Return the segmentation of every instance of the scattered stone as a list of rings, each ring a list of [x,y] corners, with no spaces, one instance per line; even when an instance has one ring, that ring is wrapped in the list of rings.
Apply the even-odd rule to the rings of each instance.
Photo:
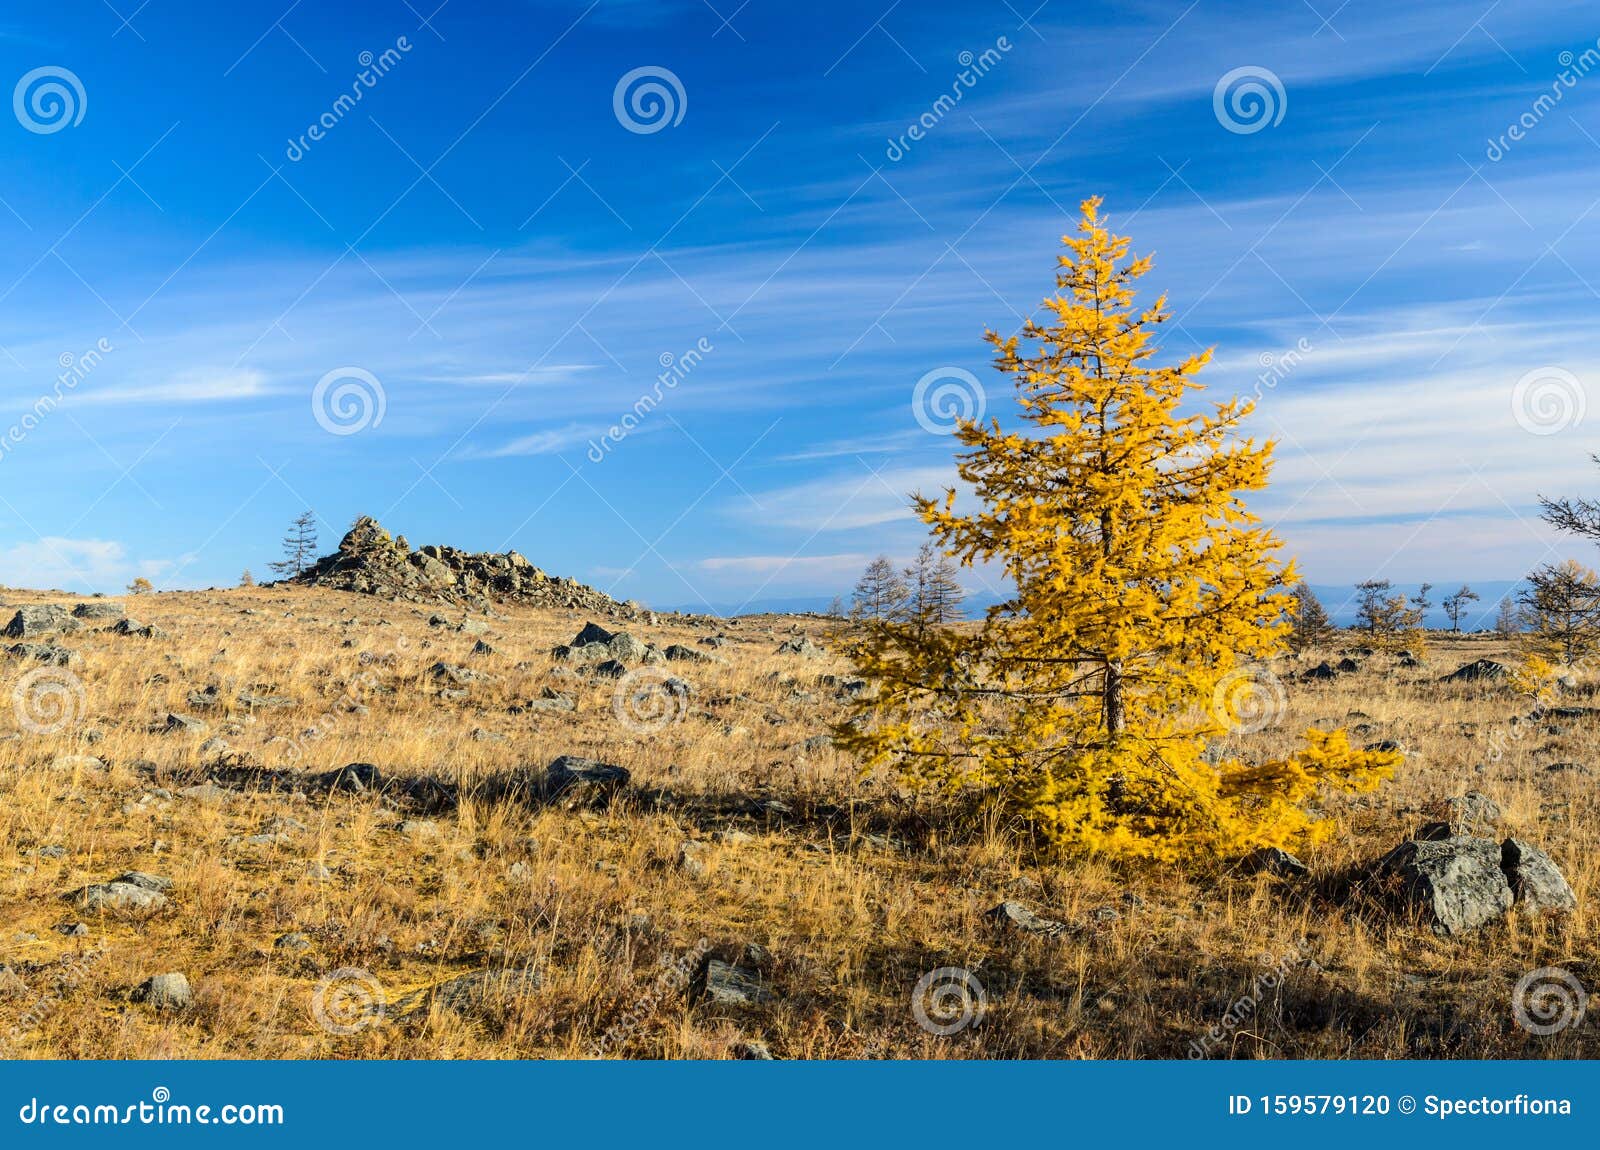
[[[1544,768],[1547,772],[1564,773],[1572,773],[1586,775],[1591,773],[1586,765],[1574,762],[1554,762],[1549,764]]]
[[[557,802],[571,810],[580,807],[602,807],[608,804],[617,792],[629,783],[631,776],[628,769],[579,756],[563,755],[552,762],[546,770],[544,785],[546,799]]]
[[[501,969],[479,971],[460,976],[440,984],[407,993],[385,1008],[383,1012],[387,1018],[406,1019],[425,1016],[434,1004],[463,1016],[475,1015],[540,990],[543,976],[533,969]]]
[[[1241,868],[1245,874],[1267,873],[1280,877],[1288,877],[1299,878],[1309,876],[1310,868],[1293,854],[1276,847],[1262,847],[1254,851],[1242,861]]]
[[[143,1002],[159,1010],[182,1010],[192,1005],[193,993],[185,974],[174,972],[152,976],[134,992],[134,1000]]]
[[[679,869],[693,878],[702,878],[706,871],[706,864],[702,857],[707,848],[705,843],[687,841],[679,846],[677,862]]]
[[[481,639],[476,641],[470,653],[474,656],[483,657],[491,656],[495,654],[495,648]]]
[[[174,712],[167,714],[164,725],[165,733],[202,734],[207,730],[207,724],[203,721],[194,717]]]
[[[355,762],[336,769],[320,777],[318,781],[331,790],[358,793],[379,789],[384,782],[379,769],[371,763]]]
[[[74,938],[88,937],[89,931],[88,925],[80,921],[75,922],[64,922],[57,925],[55,929],[65,937]]]
[[[123,617],[126,612],[121,604],[106,602],[82,603],[75,606],[71,613],[75,618],[94,621],[113,620]]]
[[[1041,917],[1020,902],[1007,900],[987,912],[987,917],[1004,927],[1023,933],[1053,938],[1058,937],[1068,930],[1065,923]]]
[[[741,1060],[753,1060],[770,1061],[775,1059],[766,1041],[747,1039],[735,1043],[731,1049],[735,1058]]]
[[[87,910],[126,910],[149,911],[157,910],[167,905],[167,898],[161,891],[119,880],[104,884],[93,884],[78,892],[76,898],[78,905]]]
[[[1337,671],[1343,673],[1352,673],[1359,672],[1362,665],[1353,658],[1345,657],[1336,666]]]
[[[167,638],[166,632],[156,626],[141,624],[127,617],[123,617],[106,630],[117,635],[150,639]]]
[[[774,996],[762,982],[757,973],[737,967],[714,958],[707,962],[696,996],[715,1004],[731,1006],[747,1006],[764,1004],[773,1001]]]
[[[1498,682],[1508,679],[1512,676],[1512,670],[1505,665],[1489,659],[1483,658],[1463,666],[1443,677],[1443,682]]]
[[[1302,679],[1309,680],[1330,680],[1336,677],[1337,673],[1332,665],[1325,661],[1318,665],[1303,672]]]
[[[301,932],[290,932],[279,936],[274,942],[275,949],[292,950],[301,950],[308,949],[311,945],[310,940]]]
[[[808,658],[822,657],[826,653],[806,636],[800,636],[786,640],[779,645],[776,650],[778,654],[788,654]]]
[[[1502,821],[1503,813],[1497,802],[1480,792],[1474,791],[1445,799],[1433,806],[1434,813],[1464,834],[1479,831],[1492,831]]]
[[[233,797],[233,792],[212,782],[201,784],[181,789],[177,792],[180,797],[209,804],[221,803]]]
[[[429,670],[429,674],[436,680],[449,682],[459,687],[483,680],[485,676],[479,672],[474,671],[467,668],[440,661],[432,665]]]
[[[569,645],[574,648],[581,648],[591,644],[609,645],[615,637],[614,633],[592,622],[588,622],[578,633]]]
[[[51,666],[68,667],[79,665],[82,661],[80,655],[75,651],[50,641],[42,643],[22,642],[9,646],[6,651],[14,657],[41,662]]]
[[[664,649],[663,656],[668,662],[681,661],[695,663],[707,663],[712,661],[710,657],[689,647],[679,644],[671,644]]]

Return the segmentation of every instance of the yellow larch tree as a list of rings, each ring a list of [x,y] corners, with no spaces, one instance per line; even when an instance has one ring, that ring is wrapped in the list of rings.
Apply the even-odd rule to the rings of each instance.
[[[1061,850],[1163,860],[1236,855],[1258,846],[1291,846],[1326,829],[1307,807],[1320,789],[1371,790],[1400,760],[1394,753],[1351,749],[1343,732],[1307,731],[1305,748],[1286,759],[1251,764],[1206,751],[1216,739],[1282,709],[1282,687],[1262,661],[1284,648],[1294,570],[1278,561],[1279,542],[1247,511],[1241,496],[1266,486],[1272,445],[1242,437],[1241,424],[1254,405],[1237,399],[1186,411],[1209,351],[1163,367],[1151,336],[1168,315],[1164,296],[1143,310],[1135,306],[1134,284],[1151,266],[1101,223],[1098,198],[1084,202],[1078,235],[1064,237],[1055,294],[1044,301],[1045,322],[1028,321],[1017,336],[986,335],[1016,390],[1024,430],[966,421],[959,426],[958,472],[976,498],[976,510],[959,509],[954,488],[938,500],[916,496],[915,506],[942,547],[965,564],[999,564],[1016,590],[975,628],[912,629],[889,620],[865,626],[854,653],[875,687],[840,733],[843,743],[915,786],[987,792]]]

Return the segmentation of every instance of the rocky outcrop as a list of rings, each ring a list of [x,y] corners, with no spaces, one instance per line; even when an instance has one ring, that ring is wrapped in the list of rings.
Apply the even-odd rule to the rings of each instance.
[[[338,549],[290,581],[415,603],[441,603],[486,610],[495,601],[573,609],[614,618],[633,619],[645,613],[636,605],[620,602],[573,579],[549,576],[518,553],[470,553],[446,546],[426,546],[413,551],[403,537],[393,537],[372,518],[360,517],[341,541]]]

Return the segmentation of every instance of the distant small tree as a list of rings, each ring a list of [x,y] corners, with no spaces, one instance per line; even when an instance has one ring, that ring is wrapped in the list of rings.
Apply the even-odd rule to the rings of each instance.
[[[1465,615],[1470,603],[1479,601],[1480,596],[1467,585],[1463,584],[1457,591],[1443,599],[1442,606],[1451,623],[1451,632],[1458,633],[1460,629],[1460,622]]]
[[[1522,625],[1514,595],[1508,594],[1499,601],[1499,608],[1494,627],[1496,632],[1502,635],[1514,635],[1521,631]]]
[[[307,510],[292,522],[282,542],[283,559],[268,564],[272,571],[287,578],[296,577],[312,566],[317,557],[317,534],[315,511]]]
[[[139,595],[152,593],[154,589],[152,583],[148,578],[141,576],[136,578],[127,586],[127,592],[131,595]]]
[[[1391,646],[1398,642],[1402,632],[1419,627],[1422,613],[1409,603],[1404,593],[1395,593],[1389,580],[1368,580],[1356,585],[1357,597],[1357,626],[1366,633],[1373,646],[1380,647]]]
[[[1425,581],[1420,585],[1418,593],[1414,601],[1414,606],[1418,616],[1418,625],[1426,627],[1426,614],[1434,605],[1428,596],[1434,585]]]
[[[904,578],[887,556],[880,556],[869,564],[854,589],[851,614],[855,620],[888,621],[900,618],[904,610],[910,590]]]
[[[902,573],[908,589],[904,613],[905,620],[921,630],[957,620],[962,614],[961,604],[965,594],[957,577],[955,562],[931,540],[921,546],[914,560]]]
[[[239,587],[252,587],[257,584],[250,570],[246,567],[241,576],[239,582]]]
[[[1528,587],[1519,594],[1520,617],[1530,635],[1530,645],[1538,655],[1559,660],[1564,665],[1570,667],[1600,646],[1600,576],[1573,559],[1560,564],[1545,564],[1527,576]]]
[[[1294,586],[1289,614],[1291,626],[1288,639],[1291,649],[1297,653],[1320,645],[1332,636],[1334,628],[1322,604],[1309,586],[1302,582]]]
[[[826,615],[831,618],[838,619],[844,618],[846,614],[846,610],[842,598],[836,595],[831,600],[826,610]]]

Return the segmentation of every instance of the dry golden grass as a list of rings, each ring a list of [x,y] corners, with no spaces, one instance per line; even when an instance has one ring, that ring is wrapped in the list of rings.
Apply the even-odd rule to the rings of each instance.
[[[1592,907],[1600,858],[1594,775],[1546,772],[1550,761],[1600,762],[1600,720],[1525,722],[1495,761],[1489,739],[1530,708],[1507,687],[1441,687],[1438,675],[1504,648],[1490,637],[1437,638],[1425,668],[1403,671],[1382,655],[1330,684],[1290,683],[1285,722],[1239,741],[1249,753],[1283,750],[1314,721],[1363,725],[1357,740],[1400,739],[1413,753],[1395,780],[1377,795],[1337,803],[1340,833],[1305,856],[1319,882],[1048,862],[1006,827],[953,822],[906,803],[833,752],[800,746],[844,713],[844,702],[816,676],[849,673],[842,661],[775,654],[793,628],[824,639],[822,620],[755,617],[726,624],[725,665],[670,665],[694,687],[688,715],[654,735],[633,734],[612,711],[612,680],[555,677],[549,648],[570,639],[585,619],[509,607],[489,624],[493,656],[468,656],[476,637],[427,625],[431,611],[329,591],[254,589],[130,598],[131,613],[168,634],[149,640],[86,629],[61,641],[82,654],[83,715],[53,736],[22,731],[9,703],[1,708],[0,860],[0,1035],[10,1056],[89,1058],[582,1058],[626,1015],[634,1019],[606,1053],[632,1057],[726,1057],[755,1040],[781,1058],[1182,1057],[1282,957],[1288,974],[1211,1053],[1239,1057],[1574,1057],[1600,1054],[1594,1021],[1543,1039],[1523,1032],[1510,1014],[1511,987],[1526,970],[1559,964],[1593,985],[1598,951]],[[1466,939],[1441,939],[1349,883],[1350,871],[1405,839],[1432,799],[1480,789],[1504,807],[1507,831],[1545,846],[1569,878],[1581,907],[1564,925],[1511,918]],[[634,785],[603,811],[472,798],[475,783],[564,754],[587,755],[631,769]],[[923,1031],[909,1007],[917,979],[936,967],[967,967],[989,996],[982,1023],[945,1038]],[[311,774],[353,762],[375,763],[389,777],[439,782],[432,800],[249,782],[238,762]],[[740,1008],[695,999],[662,971],[695,955],[703,938],[714,956],[758,969],[774,1000]],[[339,1035],[319,1024],[313,1006],[324,978],[351,967],[368,972],[389,1004],[421,1009]],[[153,914],[81,911],[63,896],[133,869],[171,877],[170,904]],[[204,713],[208,735],[160,733],[167,712],[192,713],[188,693],[209,686],[292,697],[293,708]],[[540,987],[490,994],[458,1011],[417,993],[473,971],[535,970]],[[984,913],[1007,897],[1082,929],[1049,941],[996,931]],[[150,974],[183,971],[196,991],[192,1008],[161,1013],[131,994]],[[439,659],[494,675],[447,700],[426,670]],[[649,642],[692,644],[711,631],[668,620],[625,628]],[[569,715],[519,709],[549,685],[576,697]],[[214,776],[236,790],[210,802],[178,793]],[[199,747],[209,734],[226,739],[232,768]],[[254,846],[238,839],[287,825],[285,841]],[[684,843],[699,842],[698,869],[681,864]],[[303,950],[273,945],[291,931],[306,936]],[[13,593],[9,605],[67,598]],[[37,665],[11,659],[8,684]],[[56,928],[81,920],[88,934],[71,938]]]

